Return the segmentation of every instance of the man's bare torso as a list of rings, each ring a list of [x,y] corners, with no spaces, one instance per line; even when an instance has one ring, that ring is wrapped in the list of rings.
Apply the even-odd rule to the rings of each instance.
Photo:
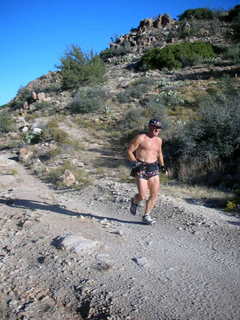
[[[142,135],[139,135],[137,140],[139,143],[137,148],[135,151],[135,155],[137,160],[149,163],[152,163],[157,161],[161,150],[161,139],[158,137],[154,137],[150,138],[149,136],[145,134],[140,134]]]

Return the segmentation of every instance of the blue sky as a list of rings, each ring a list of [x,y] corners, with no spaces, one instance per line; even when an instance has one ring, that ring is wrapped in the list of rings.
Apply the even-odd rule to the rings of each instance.
[[[74,44],[79,45],[83,51],[93,50],[98,52],[108,47],[112,36],[128,33],[132,27],[138,27],[140,20],[166,13],[175,18],[187,9],[203,7],[214,9],[229,9],[240,3],[240,1],[224,0],[195,0],[183,1],[133,0],[105,1],[57,0],[0,0],[0,37],[1,41],[0,60],[0,106],[6,103],[15,96],[18,89],[33,80],[50,71],[56,70],[56,66],[69,45]]]

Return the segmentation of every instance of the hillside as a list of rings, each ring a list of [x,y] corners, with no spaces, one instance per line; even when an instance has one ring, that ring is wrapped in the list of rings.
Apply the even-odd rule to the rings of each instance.
[[[1,179],[0,184],[1,248],[0,261],[1,279],[0,294],[1,298],[0,313],[2,319],[26,319],[142,320],[193,319],[235,320],[239,318],[239,271],[240,109],[239,99],[240,51],[238,33],[240,8],[237,6],[227,12],[214,12],[207,10],[188,10],[175,20],[165,14],[143,20],[127,34],[118,37],[98,56],[85,55],[78,46],[73,46],[61,60],[58,72],[49,72],[20,89],[17,95],[0,113],[0,157]],[[164,157],[169,168],[169,177],[160,176],[162,186],[158,202],[153,214],[158,221],[154,227],[143,226],[139,212],[136,217],[129,215],[129,200],[136,191],[126,157],[126,148],[129,141],[135,134],[144,130],[151,117],[159,117],[163,124],[162,132]]]

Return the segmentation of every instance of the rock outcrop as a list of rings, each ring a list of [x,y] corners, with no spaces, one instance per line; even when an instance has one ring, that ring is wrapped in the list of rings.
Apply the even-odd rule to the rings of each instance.
[[[131,52],[141,53],[147,48],[157,45],[161,47],[166,43],[165,39],[169,32],[177,28],[177,22],[168,15],[164,14],[165,15],[159,15],[156,19],[148,18],[142,20],[137,28],[132,29],[130,33],[121,36],[114,42],[110,43],[110,48],[117,48],[124,47]]]

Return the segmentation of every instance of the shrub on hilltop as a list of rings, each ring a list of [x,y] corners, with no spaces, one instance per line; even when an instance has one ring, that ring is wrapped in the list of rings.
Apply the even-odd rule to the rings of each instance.
[[[232,22],[240,16],[240,5],[237,5],[229,11],[227,16],[226,19],[228,22]]]
[[[215,15],[214,11],[207,8],[198,8],[194,9],[189,9],[185,11],[180,15],[178,16],[180,21],[186,19],[190,19],[194,18],[200,20],[210,20],[214,18],[215,16]]]
[[[175,69],[190,65],[198,64],[201,59],[210,58],[214,57],[215,55],[213,46],[209,43],[201,41],[197,41],[192,43],[186,42],[176,44],[167,46],[161,49],[159,48],[154,48],[147,51],[142,57],[140,63],[140,68],[147,69],[163,69],[161,68]]]

